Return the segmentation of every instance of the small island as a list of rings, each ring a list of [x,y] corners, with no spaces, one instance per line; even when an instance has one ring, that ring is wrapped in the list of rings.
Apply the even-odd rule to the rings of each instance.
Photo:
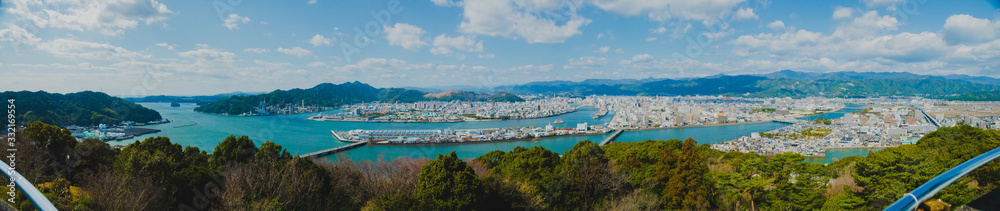
[[[172,102],[170,105],[170,107],[180,107],[180,104],[177,102]]]

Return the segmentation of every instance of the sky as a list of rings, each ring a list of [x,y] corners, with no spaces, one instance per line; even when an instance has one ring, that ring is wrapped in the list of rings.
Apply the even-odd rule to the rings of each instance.
[[[295,0],[273,1],[249,0],[0,0],[0,90],[23,90],[65,93],[89,90],[118,95],[209,95],[239,91],[254,92],[311,87],[321,83],[340,83],[358,81],[378,87],[426,87],[463,86],[487,88],[538,81],[600,79],[680,78],[716,75],[762,74],[787,69],[809,72],[857,71],[862,72],[907,72],[930,75],[962,74],[1000,78],[1000,12],[997,1],[887,0],[820,1],[738,0],[387,0]]]

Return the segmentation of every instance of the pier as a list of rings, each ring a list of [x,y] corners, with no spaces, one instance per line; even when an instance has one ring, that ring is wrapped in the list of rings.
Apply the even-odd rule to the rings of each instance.
[[[358,142],[352,144],[336,147],[328,149],[302,155],[298,156],[301,158],[315,158],[332,154],[339,152],[344,151],[361,146],[366,144],[369,142]]]
[[[612,142],[624,131],[622,130],[615,130],[613,133],[599,144],[601,146],[603,146]]]

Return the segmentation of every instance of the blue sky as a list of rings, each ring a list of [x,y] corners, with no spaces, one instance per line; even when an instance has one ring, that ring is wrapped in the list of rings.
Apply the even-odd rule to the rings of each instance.
[[[877,72],[907,72],[936,75],[959,74],[1000,77],[1000,14],[994,1],[886,0],[828,1],[660,0],[385,0],[363,1],[300,0],[284,1],[230,0],[174,1],[154,0],[11,0],[0,5],[0,90],[42,90],[59,93],[94,90],[116,95],[207,95],[237,91],[268,91],[276,89],[307,88],[323,82],[337,83],[359,81],[381,87],[466,85],[485,88],[533,81],[638,78],[668,78],[767,73],[785,69],[813,72],[854,71]]]

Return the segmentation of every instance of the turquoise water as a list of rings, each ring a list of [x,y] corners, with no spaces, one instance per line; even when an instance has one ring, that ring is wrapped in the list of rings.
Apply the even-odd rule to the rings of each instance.
[[[380,123],[313,121],[305,119],[316,114],[301,114],[282,116],[243,117],[225,116],[193,112],[194,104],[183,104],[179,107],[170,107],[168,103],[140,103],[146,107],[159,111],[161,115],[173,121],[169,124],[145,126],[145,128],[159,129],[163,132],[138,137],[132,140],[120,141],[109,141],[113,145],[124,144],[155,136],[169,136],[172,142],[187,146],[194,146],[209,152],[228,135],[247,135],[258,145],[267,140],[275,142],[294,154],[303,154],[348,144],[344,142],[339,142],[330,135],[329,130],[376,129],[441,129],[445,128],[460,129],[493,128],[520,126],[544,126],[558,119],[565,123],[551,124],[556,127],[575,127],[576,123],[586,122],[592,125],[605,123],[611,119],[611,114],[599,119],[591,119],[596,109],[583,107],[577,112],[557,116],[538,119],[498,121],[477,121],[450,123]],[[494,150],[510,150],[517,146],[529,147],[534,146],[541,146],[556,152],[562,153],[570,149],[578,142],[583,140],[602,141],[606,135],[593,135],[591,136],[574,136],[522,141],[453,145],[395,146],[364,146],[349,150],[330,157],[342,156],[354,160],[390,159],[400,157],[426,158],[455,151],[461,158],[473,158]],[[689,137],[697,140],[699,144],[710,144],[722,142],[755,132],[761,132],[785,126],[785,123],[761,123],[755,124],[635,131],[623,132],[615,142],[631,142],[649,140],[685,139]],[[859,154],[863,155],[867,154],[867,149],[861,150],[828,153],[827,160]],[[838,118],[851,109],[840,112],[820,115],[806,118]],[[181,127],[177,127],[196,123],[196,125]],[[812,162],[823,162],[817,159]]]

